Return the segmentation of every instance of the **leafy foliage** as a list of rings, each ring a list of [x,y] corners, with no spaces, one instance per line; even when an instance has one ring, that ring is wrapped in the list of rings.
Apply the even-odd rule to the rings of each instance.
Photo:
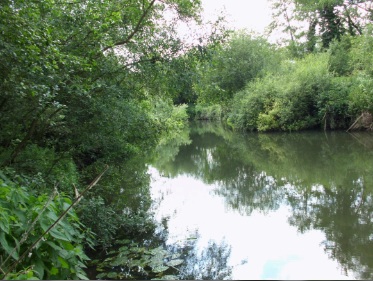
[[[297,50],[293,53],[302,54],[317,51],[321,49],[328,49],[333,40],[339,40],[345,35],[357,36],[362,34],[365,27],[372,22],[372,16],[371,1],[358,1],[326,0],[311,1],[303,0],[272,0],[273,20],[270,27],[270,32],[274,33],[280,29],[285,34],[290,35],[283,39],[292,50]]]
[[[90,233],[84,233],[84,228],[74,211],[69,211],[68,215],[46,234],[45,233],[51,225],[55,222],[65,209],[71,205],[71,200],[62,194],[42,195],[37,196],[25,188],[11,181],[1,173],[0,184],[0,204],[1,208],[0,217],[0,250],[2,274],[2,278],[13,279],[21,278],[34,279],[87,279],[84,271],[85,263],[89,258],[84,253],[82,244],[89,238]],[[43,240],[35,244],[42,235]]]
[[[234,33],[228,42],[219,48],[216,48],[211,55],[211,59],[199,65],[197,69],[200,78],[196,82],[194,86],[195,90],[198,95],[198,102],[208,104],[219,103],[223,104],[229,101],[237,91],[241,90],[248,82],[265,74],[266,70],[276,66],[279,58],[267,41],[262,38],[256,38],[242,31],[243,32]]]
[[[168,280],[172,279],[177,281],[178,277],[175,275],[170,275],[170,270],[174,269],[183,263],[183,259],[180,259],[180,254],[172,254],[160,247],[154,248],[150,248],[142,247],[135,243],[128,240],[122,240],[117,243],[118,245],[122,245],[119,249],[113,250],[109,252],[109,256],[104,261],[99,263],[97,267],[97,271],[105,271],[97,275],[97,278],[120,279],[136,279],[141,278],[141,279]]]
[[[212,105],[208,106],[199,104],[195,106],[194,111],[194,119],[199,120],[213,120],[217,121],[221,120],[222,116],[222,109],[221,105],[217,104]]]
[[[372,38],[368,27],[363,36],[355,37],[348,35],[340,38],[340,41],[332,41],[328,52],[309,54],[297,59],[283,60],[281,67],[274,70],[263,77],[248,83],[245,89],[235,94],[228,107],[227,122],[233,129],[246,130],[271,131],[280,130],[300,130],[317,128],[332,129],[347,129],[354,120],[364,112],[372,112],[372,79],[370,58],[372,53],[370,42]]]
[[[2,258],[6,247],[18,247],[15,253],[20,254],[25,249],[16,245],[21,239],[29,220],[33,219],[46,201],[45,194],[50,194],[55,186],[64,193],[52,200],[36,225],[32,236],[23,242],[23,247],[32,243],[60,212],[69,201],[67,196],[79,191],[104,164],[111,163],[111,176],[89,193],[86,201],[78,211],[80,217],[88,224],[86,229],[94,229],[97,233],[93,242],[97,248],[107,248],[121,229],[128,228],[126,236],[151,229],[146,209],[149,205],[149,193],[144,187],[147,182],[144,159],[164,135],[169,138],[184,126],[187,118],[185,104],[174,108],[171,100],[180,93],[173,83],[182,84],[182,77],[166,77],[174,69],[188,68],[188,62],[171,60],[187,49],[175,32],[177,22],[197,20],[201,1],[179,0],[156,1],[152,0],[138,1],[117,0],[104,2],[90,0],[86,1],[9,1],[0,1],[0,130],[0,167],[7,171],[11,182],[21,175],[23,188],[9,183],[4,184],[4,204],[10,204],[2,214],[7,224],[3,225],[7,231],[2,234]],[[82,269],[86,257],[82,249],[88,244],[85,238],[90,237],[90,231],[82,234],[77,214],[71,213],[68,221],[63,221],[38,244],[31,256],[17,263],[16,271],[26,270],[18,274],[12,270],[12,278],[25,278],[68,279],[85,278]],[[18,203],[26,216],[18,218],[13,214],[17,208]],[[21,196],[23,201],[9,201],[8,195]],[[168,22],[163,18],[165,13],[171,14],[175,17]],[[122,210],[130,210],[124,218],[118,219]],[[129,172],[124,180],[122,171]],[[101,217],[100,223],[95,222],[95,217]],[[170,60],[175,66],[169,67]],[[135,159],[142,158],[142,163]]]
[[[248,85],[246,89],[235,97],[232,104],[233,109],[229,116],[228,122],[233,127],[238,129],[251,130],[257,129],[261,131],[278,130],[296,130],[312,128],[317,125],[317,120],[315,115],[317,111],[316,102],[317,94],[328,89],[329,85],[329,79],[327,67],[327,56],[310,56],[303,60],[288,62],[284,64],[283,71],[276,76],[269,75],[261,80]]]

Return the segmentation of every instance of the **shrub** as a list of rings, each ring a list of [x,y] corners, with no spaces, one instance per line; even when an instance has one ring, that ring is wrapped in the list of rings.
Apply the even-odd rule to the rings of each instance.
[[[366,75],[366,74],[361,73],[354,77],[352,88],[349,94],[349,100],[348,98],[349,106],[349,112],[354,116],[360,115],[363,111],[373,112],[373,78]]]
[[[228,123],[231,127],[244,130],[257,130],[261,131],[278,130],[300,130],[313,128],[319,124],[318,116],[317,99],[318,94],[327,91],[330,86],[330,81],[332,77],[328,72],[328,54],[319,54],[315,55],[311,54],[301,60],[285,62],[281,71],[275,74],[270,74],[263,78],[248,84],[246,88],[235,96],[228,119]]]
[[[66,192],[72,192],[72,186],[78,182],[79,178],[78,172],[75,164],[71,157],[66,153],[56,153],[53,148],[41,147],[35,144],[29,144],[19,155],[13,164],[13,168],[29,178],[34,180],[38,177],[40,180],[33,184],[31,180],[26,183],[30,188],[37,189],[42,193],[45,189],[50,190],[49,186],[58,186],[59,190]]]
[[[46,194],[37,196],[23,186],[18,185],[11,181],[1,172],[0,177],[0,255],[1,267],[4,273],[0,276],[5,279],[87,279],[83,269],[88,258],[84,253],[82,245],[85,241],[83,231],[84,227],[79,221],[76,213],[72,210],[50,230],[50,228],[58,219],[61,214],[72,204],[71,200],[63,194],[59,194],[55,191],[50,197]]]
[[[321,91],[317,96],[317,100],[318,118],[320,121],[320,125],[324,127],[324,129],[330,128],[331,129],[341,129],[347,127],[351,119],[348,113],[348,98],[352,83],[348,77],[336,77],[331,80],[330,88],[325,91]]]
[[[205,105],[197,104],[195,107],[195,117],[193,117],[197,120],[221,120],[222,116],[222,109],[221,105],[216,104],[207,106]]]

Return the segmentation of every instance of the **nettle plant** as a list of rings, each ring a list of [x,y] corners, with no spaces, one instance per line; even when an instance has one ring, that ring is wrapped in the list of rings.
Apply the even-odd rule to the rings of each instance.
[[[34,279],[88,279],[84,270],[85,262],[89,259],[83,251],[83,244],[88,244],[92,233],[84,233],[84,226],[80,223],[76,213],[71,209],[75,202],[63,194],[59,194],[56,189],[51,195],[36,195],[25,187],[8,179],[4,174],[0,173],[0,273],[1,279]]]

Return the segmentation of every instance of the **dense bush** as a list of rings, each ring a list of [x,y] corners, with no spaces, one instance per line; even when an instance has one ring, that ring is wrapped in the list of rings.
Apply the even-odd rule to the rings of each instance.
[[[351,117],[349,113],[349,94],[351,90],[352,84],[352,80],[348,77],[335,77],[330,80],[330,84],[329,88],[325,91],[319,92],[317,96],[317,100],[318,120],[321,120],[321,124],[324,129],[342,129],[347,127],[351,121]]]
[[[372,42],[371,29],[367,28],[366,33],[361,37],[343,36],[340,41],[333,40],[328,52],[309,54],[300,59],[283,61],[281,68],[264,77],[251,82],[241,91],[235,94],[231,102],[227,122],[232,128],[240,130],[256,130],[261,131],[284,130],[300,130],[316,128],[333,129],[347,129],[355,119],[364,112],[373,112],[373,77],[372,66]]]
[[[174,26],[161,19],[165,10],[175,12],[175,22],[198,19],[199,1],[173,0],[162,3],[150,0],[138,1],[117,0],[113,1],[36,1],[16,1],[0,1],[0,170],[6,170],[10,180],[1,181],[1,224],[0,268],[11,273],[7,278],[21,278],[72,279],[85,278],[82,268],[86,257],[82,250],[86,245],[85,235],[90,238],[90,233],[82,233],[77,214],[88,224],[86,228],[96,230],[95,247],[105,248],[124,227],[128,226],[127,235],[134,235],[135,230],[148,230],[145,212],[149,206],[149,190],[145,188],[147,175],[145,161],[146,157],[162,137],[170,138],[182,129],[187,119],[186,106],[173,107],[172,101],[181,89],[190,89],[189,72],[182,76],[171,72],[177,69],[188,69],[189,60],[176,61],[177,54],[183,53],[185,47],[174,31]],[[42,241],[13,268],[9,259],[5,264],[10,248],[16,247],[14,255],[23,253],[70,202],[68,198],[74,196],[74,190],[78,192],[98,174],[107,163],[110,167],[109,179],[90,191],[77,212],[72,212],[48,234],[44,236]],[[45,194],[51,194],[56,187],[61,194],[49,203],[25,241],[21,242],[22,236],[47,201]],[[117,217],[126,207],[131,210],[124,219]],[[188,101],[194,97],[192,93],[184,93],[182,100]],[[12,184],[22,174],[22,185]],[[140,158],[142,163],[132,160]],[[100,225],[95,219],[100,217]]]
[[[350,63],[353,68],[352,76],[353,84],[349,93],[349,113],[355,117],[366,111],[373,113],[373,42],[373,26],[368,26],[362,36],[357,37],[352,39],[352,45],[350,53],[351,61]]]
[[[194,84],[194,89],[198,97],[198,102],[206,104],[224,104],[230,101],[235,94],[244,88],[247,83],[259,77],[264,76],[269,69],[275,69],[280,61],[281,53],[275,51],[275,47],[269,44],[264,38],[252,36],[244,31],[233,33],[229,41],[218,48],[211,50],[211,57],[209,60],[199,64],[196,69],[198,75]]]
[[[310,55],[304,59],[293,61],[284,62],[281,72],[272,75],[268,75],[264,78],[248,84],[246,88],[235,96],[232,102],[232,110],[228,118],[228,123],[234,128],[241,130],[257,130],[261,131],[280,130],[297,130],[314,128],[320,124],[318,117],[317,100],[318,94],[327,91],[330,86],[331,75],[329,75],[327,65],[327,54],[320,54],[316,55]]]
[[[213,120],[217,121],[221,120],[222,116],[222,108],[221,106],[217,104],[208,106],[209,105],[203,105],[199,104],[195,106],[194,119],[197,120]]]

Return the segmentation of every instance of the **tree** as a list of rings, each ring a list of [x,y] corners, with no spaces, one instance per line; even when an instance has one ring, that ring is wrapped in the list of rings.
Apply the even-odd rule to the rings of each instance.
[[[348,34],[354,36],[362,34],[364,28],[367,24],[372,22],[372,1],[355,1],[333,0],[320,0],[316,1],[298,0],[285,1],[283,0],[272,0],[273,17],[273,21],[270,27],[270,32],[273,32],[279,28],[284,32],[290,34],[290,41],[289,45],[296,48],[295,54],[306,52],[312,52],[316,50],[319,43],[321,49],[327,49],[333,39],[339,40],[343,34]]]
[[[78,190],[106,163],[113,164],[113,171],[117,171],[118,162],[129,165],[135,156],[144,156],[157,142],[162,134],[183,125],[185,120],[184,108],[164,110],[163,120],[168,120],[164,125],[160,120],[159,115],[155,114],[155,101],[162,95],[168,107],[172,91],[165,86],[163,92],[157,92],[157,62],[166,63],[188,47],[176,36],[176,22],[198,19],[200,0],[159,0],[69,1],[65,0],[27,1],[4,0],[0,2],[0,131],[0,169],[12,179],[22,174],[29,179],[26,189],[35,191],[31,200],[50,193],[54,186],[58,186],[59,191],[66,191],[66,197],[74,195],[73,185]],[[19,240],[22,233],[16,223],[9,236],[1,240],[0,253],[6,252],[8,237],[14,245],[12,235]],[[89,194],[93,201],[106,210],[98,200],[100,189]],[[32,204],[26,203],[21,211],[27,214],[34,214]],[[171,23],[163,19],[167,13],[175,15]],[[30,263],[19,264],[17,271],[32,265],[32,258]],[[139,181],[142,176],[135,173],[128,177]],[[107,189],[112,188],[119,192],[120,187],[107,184]],[[177,117],[175,122],[168,121],[171,114]],[[65,278],[79,278],[75,275],[60,275]],[[56,273],[49,263],[44,267]],[[146,173],[144,164],[138,174]],[[59,276],[51,273],[44,278]],[[138,192],[138,200],[140,203],[142,194]],[[84,238],[77,242],[82,247]],[[76,262],[81,267],[83,258]],[[82,212],[90,212],[87,206]],[[104,198],[106,205],[110,198]],[[15,192],[22,193],[14,187]]]
[[[46,140],[51,141],[48,145],[57,145],[61,139],[69,138],[69,131],[79,124],[78,118],[90,118],[91,100],[115,92],[123,97],[127,96],[133,99],[141,98],[141,91],[133,87],[131,94],[121,89],[125,80],[130,82],[136,76],[130,73],[129,66],[139,65],[143,62],[145,51],[155,47],[159,55],[174,54],[172,42],[176,42],[170,33],[162,31],[158,23],[160,17],[166,8],[175,10],[183,18],[194,17],[200,3],[196,1],[180,0],[160,2],[156,1],[124,1],[119,0],[100,4],[95,1],[77,2],[62,2],[57,5],[52,1],[35,1],[21,2],[3,1],[1,5],[1,23],[2,31],[0,41],[2,52],[2,68],[1,87],[2,95],[0,103],[2,110],[1,120],[3,135],[0,142],[9,152],[2,165],[12,164],[30,141],[45,145]],[[128,56],[117,56],[118,52],[128,54]],[[165,37],[168,44],[159,44]],[[81,112],[82,105],[88,106]]]
[[[242,31],[233,34],[228,41],[219,48],[212,50],[210,62],[201,63],[198,67],[199,79],[195,84],[195,89],[198,94],[198,98],[199,102],[209,104],[220,103],[224,104],[231,100],[236,92],[244,88],[247,83],[265,74],[265,72],[271,68],[274,68],[279,58],[274,51],[274,47],[269,44],[265,39],[259,37],[257,38]]]

